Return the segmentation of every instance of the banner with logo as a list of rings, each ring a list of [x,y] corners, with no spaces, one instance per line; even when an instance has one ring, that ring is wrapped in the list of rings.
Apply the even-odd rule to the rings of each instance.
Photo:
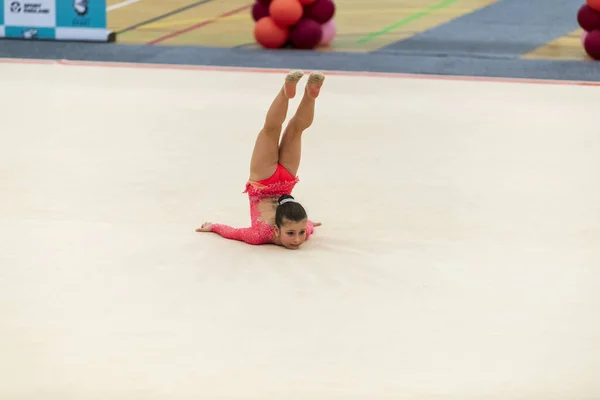
[[[107,23],[106,0],[0,0],[0,37],[30,39],[93,41],[114,41],[114,34],[107,29]]]

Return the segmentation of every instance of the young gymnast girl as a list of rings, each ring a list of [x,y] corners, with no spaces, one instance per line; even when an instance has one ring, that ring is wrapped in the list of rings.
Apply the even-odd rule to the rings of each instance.
[[[310,221],[303,206],[295,200],[291,193],[298,180],[296,176],[301,158],[301,137],[303,132],[311,126],[314,117],[315,101],[319,94],[325,78],[321,72],[313,72],[309,75],[302,99],[296,112],[289,122],[279,143],[283,124],[287,115],[289,99],[295,97],[297,84],[305,74],[301,71],[291,71],[286,75],[285,82],[268,110],[264,125],[256,140],[250,164],[250,176],[245,188],[250,200],[251,227],[243,228],[234,228],[226,225],[207,222],[195,231],[200,232],[214,232],[225,238],[242,241],[255,245],[271,243],[291,249],[298,249],[309,237],[320,224]]]

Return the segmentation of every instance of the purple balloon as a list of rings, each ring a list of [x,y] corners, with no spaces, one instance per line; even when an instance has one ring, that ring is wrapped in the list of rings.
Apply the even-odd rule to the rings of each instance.
[[[255,22],[264,17],[269,16],[269,10],[268,5],[264,5],[262,2],[258,1],[253,5],[252,10],[252,15],[253,19]]]
[[[332,19],[335,13],[336,8],[334,2],[331,0],[316,0],[315,2],[309,5],[305,6],[304,11],[304,16],[314,20],[321,24],[325,23]]]
[[[300,49],[312,49],[319,45],[322,38],[322,33],[321,24],[314,20],[307,18],[303,18],[295,25],[294,25],[290,31],[290,40],[295,48]]]
[[[585,4],[579,10],[577,14],[577,20],[580,27],[584,30],[589,32],[600,28],[600,12],[593,9],[589,5]]]
[[[586,52],[592,59],[596,60],[600,60],[600,30],[596,30],[594,31],[588,32],[584,42],[584,47]]]

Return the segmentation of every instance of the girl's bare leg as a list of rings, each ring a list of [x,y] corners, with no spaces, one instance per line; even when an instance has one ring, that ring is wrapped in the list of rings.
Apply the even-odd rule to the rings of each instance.
[[[294,177],[297,173],[299,168],[301,157],[301,137],[303,132],[310,127],[314,119],[315,101],[325,80],[325,76],[319,72],[314,72],[310,74],[304,93],[304,94],[296,113],[287,126],[283,135],[279,149],[279,163],[289,171]]]
[[[271,105],[267,113],[264,125],[257,137],[252,155],[250,166],[250,180],[257,181],[269,178],[276,170],[279,159],[279,154],[278,145],[283,123],[286,119],[288,107],[289,99],[294,97],[296,93],[296,86],[299,81],[305,74],[301,71],[292,71],[287,74],[284,84]]]

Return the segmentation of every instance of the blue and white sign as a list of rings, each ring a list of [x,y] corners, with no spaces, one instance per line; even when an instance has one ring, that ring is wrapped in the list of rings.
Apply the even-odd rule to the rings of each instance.
[[[114,36],[107,28],[107,21],[106,0],[0,0],[0,37],[28,39],[97,41],[109,41],[114,40]]]

